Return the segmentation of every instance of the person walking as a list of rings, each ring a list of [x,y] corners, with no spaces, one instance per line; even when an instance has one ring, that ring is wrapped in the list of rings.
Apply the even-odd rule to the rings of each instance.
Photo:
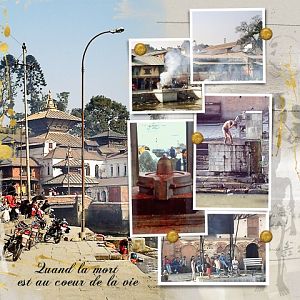
[[[196,263],[195,258],[193,255],[191,258],[190,265],[192,273],[192,281],[196,281]]]

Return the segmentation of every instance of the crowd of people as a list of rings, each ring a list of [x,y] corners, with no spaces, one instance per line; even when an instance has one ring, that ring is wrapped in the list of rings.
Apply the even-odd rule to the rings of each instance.
[[[166,255],[163,260],[163,265],[164,271],[165,269],[168,274],[172,274],[185,273],[189,271],[186,256],[180,257],[176,257],[172,259],[168,259]]]
[[[49,213],[50,209],[50,205],[47,199],[40,199],[44,197],[34,196],[30,202],[28,199],[18,199],[17,196],[15,185],[13,182],[10,186],[8,186],[5,192],[5,196],[1,196],[0,201],[0,209],[1,213],[0,215],[3,222],[5,222],[17,220],[20,214],[25,216],[25,218],[28,218],[36,216],[43,217],[45,213]]]
[[[221,275],[222,272],[226,277],[229,273],[239,275],[239,263],[235,257],[231,260],[230,254],[226,255],[222,252],[221,254],[215,254],[211,257],[207,254],[195,256],[192,256],[188,264],[185,256],[179,258],[177,257],[170,259],[166,256],[164,257],[163,262],[163,270],[169,274],[174,274],[192,272],[192,281],[196,280],[197,273],[201,277],[206,275],[210,279],[212,275],[216,277]]]

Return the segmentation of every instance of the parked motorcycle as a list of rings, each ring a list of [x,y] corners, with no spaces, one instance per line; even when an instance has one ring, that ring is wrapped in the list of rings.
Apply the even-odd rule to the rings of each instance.
[[[15,227],[15,229],[13,235],[5,235],[9,237],[7,240],[5,238],[5,243],[3,247],[3,257],[7,256],[7,252],[8,252],[12,253],[12,257],[13,261],[17,261],[19,258],[23,250],[23,248],[27,248],[29,244],[29,240],[31,233],[31,231],[27,224],[21,221]]]
[[[60,242],[63,234],[65,233],[69,233],[70,229],[66,220],[65,219],[61,220],[56,218],[54,218],[51,225],[48,229],[44,237],[44,241],[47,242],[52,238],[54,239],[54,241],[56,244]]]

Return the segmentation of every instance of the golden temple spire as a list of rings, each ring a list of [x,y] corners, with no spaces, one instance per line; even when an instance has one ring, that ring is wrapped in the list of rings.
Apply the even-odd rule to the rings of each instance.
[[[51,91],[49,90],[48,96],[46,109],[49,110],[56,110],[57,108],[51,96]]]

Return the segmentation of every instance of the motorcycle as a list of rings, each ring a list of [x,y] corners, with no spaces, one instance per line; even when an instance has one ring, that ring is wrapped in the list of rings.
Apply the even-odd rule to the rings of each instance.
[[[47,242],[52,238],[53,238],[55,243],[58,244],[61,240],[63,234],[65,233],[69,233],[70,229],[66,220],[65,219],[61,220],[56,218],[54,218],[51,225],[48,229],[44,237],[44,241]]]
[[[45,229],[46,225],[46,222],[42,217],[36,216],[34,221],[32,222],[31,227],[31,234],[29,244],[30,244],[29,248],[30,250],[31,246],[37,243],[42,241],[43,237],[43,232],[41,232]]]
[[[15,227],[15,229],[13,235],[5,235],[9,237],[5,242],[3,248],[3,252],[2,250],[3,257],[6,257],[7,253],[8,252],[12,253],[12,257],[13,261],[17,261],[22,253],[23,249],[28,247],[28,242],[31,234],[31,230],[27,227],[29,226],[23,222],[19,222]]]

